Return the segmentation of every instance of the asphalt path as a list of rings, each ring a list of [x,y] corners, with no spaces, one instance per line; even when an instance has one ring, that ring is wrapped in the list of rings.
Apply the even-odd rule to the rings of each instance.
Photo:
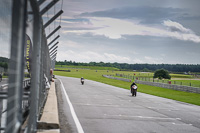
[[[75,132],[96,133],[200,133],[200,106],[193,105],[180,102],[173,100],[163,98],[142,93],[137,93],[137,97],[132,97],[130,91],[128,90],[89,80],[85,80],[85,84],[81,86],[80,79],[76,78],[72,78],[59,76],[56,76],[56,86],[59,104],[61,128],[66,128],[62,131],[66,133],[66,131],[75,133]],[[67,101],[66,94],[67,94],[71,104]],[[77,116],[77,120],[72,116],[72,114]],[[62,90],[63,87],[66,90]],[[82,131],[79,129],[82,128]]]

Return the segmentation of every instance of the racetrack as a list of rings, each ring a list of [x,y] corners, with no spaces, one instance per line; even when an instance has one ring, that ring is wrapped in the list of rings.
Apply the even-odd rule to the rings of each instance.
[[[132,97],[129,90],[124,89],[89,80],[85,80],[85,84],[81,86],[80,79],[59,76],[55,76],[62,81],[60,84],[60,80],[56,80],[56,86],[58,99],[61,130],[62,133],[71,132],[78,132],[77,125],[74,121],[74,117],[71,115],[72,111],[64,93],[64,90],[62,90],[62,83],[75,112],[83,132],[88,133],[200,133],[200,106],[193,105],[180,102],[146,94],[138,93],[137,97]]]

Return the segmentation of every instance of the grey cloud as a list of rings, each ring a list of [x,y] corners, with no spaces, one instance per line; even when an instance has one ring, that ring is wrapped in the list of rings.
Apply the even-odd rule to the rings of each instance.
[[[79,31],[84,30],[88,30],[86,31],[92,30],[96,30],[101,28],[102,27],[97,28],[96,26],[95,28],[93,27],[88,28],[82,27],[67,27],[62,29],[65,31],[65,30],[70,31],[72,31],[81,30]]]
[[[173,32],[177,32],[189,34],[193,34],[193,32],[189,29],[185,28],[184,26],[177,22],[174,22],[170,20],[166,20],[168,21],[164,21],[163,24],[163,25],[168,27],[169,30]]]
[[[176,19],[181,20],[198,20],[199,21],[200,20],[200,16],[195,16],[183,15],[185,16],[181,16]]]
[[[182,15],[184,10],[179,8],[175,8],[153,7],[149,7],[145,6],[143,7],[131,7],[115,8],[108,10],[92,12],[86,12],[81,14],[80,16],[98,17],[108,17],[122,19],[130,19],[134,18],[142,20],[142,23],[159,23],[164,19],[172,19]]]
[[[182,30],[176,27],[169,27],[169,30],[173,32],[179,32],[184,33]]]
[[[86,18],[76,18],[72,19],[62,19],[62,21],[75,22],[85,22],[90,23],[90,20]]]
[[[93,45],[95,41],[96,42],[102,42],[104,45],[107,41],[108,42],[111,40],[116,41],[114,42],[118,42],[114,39],[111,39],[103,35],[95,35],[91,33],[80,34],[72,33],[69,33],[65,34],[66,38],[70,38],[70,40],[75,41],[79,43],[87,42],[85,43],[90,42],[88,43]]]

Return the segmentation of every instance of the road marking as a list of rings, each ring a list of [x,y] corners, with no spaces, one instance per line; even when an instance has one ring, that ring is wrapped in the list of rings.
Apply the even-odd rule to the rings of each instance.
[[[85,103],[87,104],[83,103],[73,103],[77,105],[88,106],[94,106],[107,107],[119,107],[119,105],[109,104],[105,105],[99,104],[93,104]]]
[[[192,124],[188,124],[184,123],[182,124],[175,123],[171,123],[174,125],[188,125],[192,126]]]
[[[175,109],[171,108],[173,109],[165,108],[160,108],[152,107],[148,107],[146,108],[157,110],[162,110],[175,111],[179,111],[179,109]]]
[[[61,80],[59,78],[59,80],[61,83],[62,88],[64,92],[66,98],[70,108],[71,113],[77,128],[78,132],[79,133],[84,133],[83,129],[79,121],[75,112],[72,104],[67,94],[64,86]]]
[[[125,117],[132,118],[130,117],[135,118],[147,119],[151,119],[164,120],[181,120],[181,118],[173,118],[161,117],[157,117],[143,116],[138,116],[124,115],[121,114],[117,115],[113,115],[105,114],[103,115],[114,117]]]
[[[0,86],[0,89],[5,89],[3,88],[8,87],[8,84],[4,84]]]

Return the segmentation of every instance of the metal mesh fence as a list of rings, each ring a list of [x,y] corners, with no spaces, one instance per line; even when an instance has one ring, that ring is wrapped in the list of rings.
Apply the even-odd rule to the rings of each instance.
[[[1,122],[0,120],[1,130],[6,126],[6,120],[7,110],[6,112],[7,106],[7,102],[6,95],[5,95],[7,90],[5,89],[7,86],[7,81],[8,83],[7,76],[8,62],[8,58],[10,58],[10,50],[11,28],[11,21],[12,9],[11,11],[12,5],[12,1],[10,0],[1,0],[0,3],[0,41],[0,116]],[[2,130],[1,132],[3,132]]]
[[[50,71],[54,65],[55,60],[57,51],[50,51],[51,46],[48,45],[49,41],[53,41],[47,39],[45,32],[49,25],[53,25],[52,30],[54,30],[56,26],[54,22],[58,16],[62,14],[62,12],[55,17],[54,16],[56,10],[51,8],[60,0],[56,0],[48,1],[46,5],[40,6],[46,1],[42,0],[0,0],[0,27],[1,25],[0,34],[0,73],[5,72],[8,74],[2,79],[7,81],[5,82],[0,82],[0,113],[1,123],[0,121],[1,128],[1,132],[11,133],[24,132],[32,133],[33,132],[37,132],[37,123],[39,120],[48,94],[48,90],[50,87],[50,83],[52,76]],[[43,24],[44,18],[42,12],[46,13],[50,9],[50,17],[55,19],[47,19]],[[5,66],[1,69],[2,60],[8,63],[8,69],[4,70]],[[51,36],[55,37],[54,32]],[[54,13],[51,13],[53,9]],[[54,52],[53,54],[49,52]],[[48,9],[46,8],[48,5]],[[49,32],[46,34],[50,34]]]

